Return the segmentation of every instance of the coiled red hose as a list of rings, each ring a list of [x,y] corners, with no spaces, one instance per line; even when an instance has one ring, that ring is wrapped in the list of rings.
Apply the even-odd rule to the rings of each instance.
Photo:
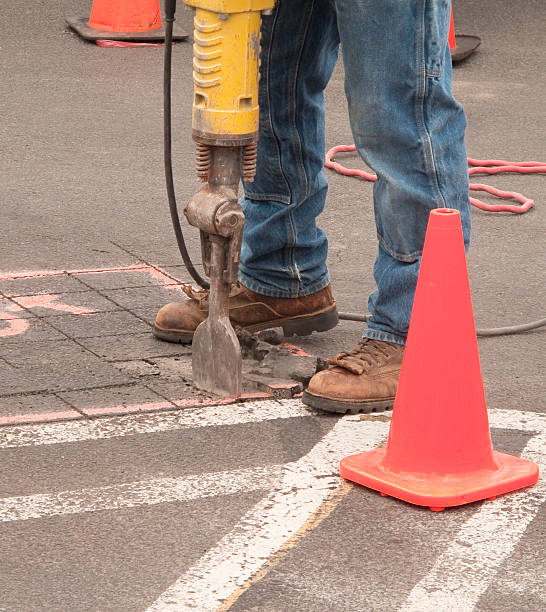
[[[513,199],[521,205],[499,204],[495,205],[486,203],[475,198],[470,197],[471,204],[479,209],[490,212],[508,212],[518,214],[524,213],[534,206],[534,201],[519,193],[510,191],[503,191],[491,186],[477,183],[470,183],[470,191],[482,191],[502,199]],[[478,160],[468,157],[469,175],[480,174],[497,174],[506,172],[524,174],[546,173],[546,163],[533,161],[527,162],[513,162],[501,160]],[[357,169],[348,169],[333,159],[336,154],[343,152],[354,152],[356,149],[355,145],[338,145],[329,150],[326,155],[325,166],[343,175],[356,177],[373,182],[377,180],[377,175]]]

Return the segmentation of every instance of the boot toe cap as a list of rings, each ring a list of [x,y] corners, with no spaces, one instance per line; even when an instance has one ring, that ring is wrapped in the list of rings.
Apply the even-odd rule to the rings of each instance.
[[[175,302],[167,304],[160,309],[156,316],[155,323],[155,327],[161,330],[183,332],[193,332],[205,317],[191,300],[186,300],[182,302]]]
[[[320,371],[312,377],[309,383],[307,391],[315,396],[339,399],[339,400],[352,399],[355,394],[355,383],[357,382],[358,376],[343,369],[335,367],[327,370]]]

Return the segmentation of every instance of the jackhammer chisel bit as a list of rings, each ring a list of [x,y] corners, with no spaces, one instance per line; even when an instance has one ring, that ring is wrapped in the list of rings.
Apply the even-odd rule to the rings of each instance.
[[[256,166],[259,113],[258,90],[261,12],[270,12],[276,0],[185,0],[186,4],[195,8],[194,28],[194,67],[193,138],[196,143],[197,174],[206,184],[193,196],[184,211],[189,223],[200,229],[204,270],[210,279],[209,313],[207,319],[199,325],[194,335],[192,368],[194,384],[204,390],[233,397],[240,396],[242,389],[242,358],[239,342],[229,319],[228,301],[232,284],[236,283],[244,222],[243,212],[238,202],[239,177],[249,182],[253,180]]]

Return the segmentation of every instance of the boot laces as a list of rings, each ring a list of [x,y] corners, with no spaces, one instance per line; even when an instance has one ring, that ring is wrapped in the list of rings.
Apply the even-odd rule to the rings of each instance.
[[[179,287],[189,298],[198,302],[201,309],[207,309],[209,304],[210,290],[199,287],[196,287],[190,284],[184,284]],[[238,282],[231,287],[230,297],[235,297],[246,290]]]
[[[362,338],[356,348],[348,352],[339,353],[335,358],[327,360],[330,365],[342,367],[352,373],[359,375],[370,370],[372,367],[384,365],[396,351],[395,347],[390,343],[368,338]]]
[[[194,286],[190,284],[183,284],[180,288],[189,298],[194,300],[198,302],[200,307],[201,306],[208,304],[209,298],[209,290]]]

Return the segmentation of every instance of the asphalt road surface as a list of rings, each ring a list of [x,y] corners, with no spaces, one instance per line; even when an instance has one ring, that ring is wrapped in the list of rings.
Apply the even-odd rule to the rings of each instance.
[[[390,413],[339,417],[308,410],[297,397],[300,386],[249,385],[244,401],[221,400],[191,387],[191,347],[160,342],[151,337],[150,325],[159,306],[180,296],[180,284],[190,279],[180,262],[168,216],[162,166],[162,48],[106,49],[84,42],[65,28],[64,16],[90,14],[90,0],[27,3],[13,0],[3,7],[1,141],[2,145],[0,301],[0,611],[192,610],[287,611],[538,611],[546,608],[545,481],[519,492],[441,512],[409,505],[344,481],[338,477],[339,458],[383,444],[388,432]],[[546,96],[543,0],[454,1],[457,32],[482,36],[480,51],[455,69],[455,92],[468,113],[467,152],[476,159],[546,160],[544,102]],[[534,198],[536,208],[521,216],[473,211],[473,240],[468,262],[477,327],[495,327],[526,322],[544,317],[546,177],[502,175],[478,180]],[[480,339],[479,346],[494,449],[545,464],[544,329],[523,334]],[[329,172],[329,201],[320,221],[330,237],[329,265],[340,310],[364,312],[373,281],[371,270],[376,248],[371,185]],[[173,48],[174,153],[177,196],[181,203],[196,191],[191,137],[191,44],[188,40]],[[356,344],[362,325],[345,321],[332,331],[300,339],[287,349],[298,368]],[[327,90],[327,146],[351,143],[340,63]],[[178,20],[189,33],[193,15],[180,6]],[[190,248],[198,260],[198,237],[190,230]],[[339,158],[348,165],[360,166],[354,155]]]

